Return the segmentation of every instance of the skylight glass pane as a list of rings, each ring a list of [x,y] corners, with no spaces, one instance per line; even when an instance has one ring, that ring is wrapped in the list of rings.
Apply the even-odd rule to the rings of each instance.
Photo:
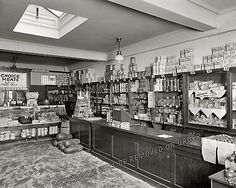
[[[64,13],[64,12],[52,9],[48,8],[48,9],[58,17],[61,17]]]

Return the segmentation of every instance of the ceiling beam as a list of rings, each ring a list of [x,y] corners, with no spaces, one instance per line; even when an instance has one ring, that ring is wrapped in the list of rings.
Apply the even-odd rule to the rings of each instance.
[[[0,38],[0,51],[6,51],[23,53],[30,54],[43,55],[56,57],[67,58],[90,60],[101,61],[107,61],[108,58],[108,54],[106,53],[94,51],[82,50],[83,49],[67,48],[63,47],[46,45],[42,44],[28,42],[18,41]]]
[[[214,29],[218,28],[217,27],[217,14],[193,3],[191,1],[185,0],[130,0],[108,0],[108,1],[142,12],[150,15],[170,21],[179,24],[195,29],[201,31],[206,31]]]

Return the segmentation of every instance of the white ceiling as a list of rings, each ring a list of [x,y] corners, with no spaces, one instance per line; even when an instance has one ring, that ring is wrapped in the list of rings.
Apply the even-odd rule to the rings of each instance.
[[[147,15],[109,2],[104,0],[42,0],[44,1],[36,0],[0,0],[0,38],[4,38],[23,41],[53,45],[73,48],[96,51],[107,52],[116,48],[115,42],[115,38],[119,36],[123,38],[121,46],[125,46],[145,39],[177,30],[183,28],[182,26]],[[24,34],[14,33],[13,30],[18,21],[28,5],[32,3],[76,15],[88,18],[86,22],[60,39],[58,40]]]
[[[43,44],[54,46],[72,48],[84,50],[104,52],[109,52],[116,49],[115,38],[121,35],[122,39],[121,46],[125,46],[153,37],[161,35],[181,29],[189,30],[191,27],[198,30],[198,28],[194,28],[195,23],[200,23],[199,28],[204,28],[206,25],[208,30],[214,28],[215,17],[215,13],[219,14],[230,9],[235,8],[236,4],[236,0],[172,0],[167,2],[166,0],[81,0],[0,0],[0,38]],[[77,28],[61,38],[59,39],[60,40],[12,32],[14,28],[29,4],[34,4],[46,7],[76,15],[88,18],[88,20]],[[146,3],[147,7],[154,6],[152,7],[158,6],[157,2],[162,2],[163,6],[158,7],[161,11],[162,16],[158,17],[159,12],[155,12],[155,14],[145,11],[145,7],[141,7],[141,9],[130,7],[118,2],[127,2]],[[186,9],[182,13],[180,9],[190,7],[190,3],[193,11]],[[209,19],[204,19],[204,15],[209,16]],[[180,8],[175,12],[174,8]],[[175,6],[177,2],[179,6]],[[184,16],[180,15],[184,12]],[[167,9],[169,5],[171,8]],[[197,7],[201,12],[199,13]],[[177,19],[170,19],[171,17]]]
[[[190,1],[195,3],[208,9],[216,13],[221,14],[226,13],[224,12],[230,11],[236,9],[236,0],[190,0]]]

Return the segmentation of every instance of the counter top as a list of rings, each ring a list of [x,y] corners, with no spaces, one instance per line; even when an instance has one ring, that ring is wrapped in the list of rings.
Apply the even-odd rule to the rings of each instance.
[[[144,127],[138,126],[132,126],[131,124],[130,130],[123,129],[111,126],[104,120],[100,120],[98,121],[88,121],[92,124],[90,125],[97,125],[102,126],[121,131],[138,135],[143,136],[154,139],[162,140],[166,142],[174,143],[180,146],[184,145],[185,146],[193,148],[200,149],[201,147],[201,137],[198,136],[200,135],[190,135],[173,132],[170,131],[160,130],[153,128]],[[158,137],[158,135],[163,135],[164,137],[167,135],[172,137],[165,138],[161,137]],[[75,118],[81,120],[85,121],[87,120],[83,119]]]

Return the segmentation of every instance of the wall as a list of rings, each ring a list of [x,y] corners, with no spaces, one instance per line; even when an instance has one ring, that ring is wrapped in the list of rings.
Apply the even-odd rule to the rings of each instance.
[[[49,65],[30,63],[17,63],[17,68],[34,69],[42,70],[46,70],[63,71],[68,71],[68,67],[64,66]],[[13,63],[8,61],[1,61],[0,59],[0,67],[8,67],[8,68],[13,65]]]

